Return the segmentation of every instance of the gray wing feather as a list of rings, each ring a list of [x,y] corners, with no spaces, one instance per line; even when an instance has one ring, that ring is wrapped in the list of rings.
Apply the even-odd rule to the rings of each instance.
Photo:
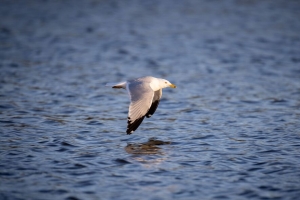
[[[150,83],[139,81],[134,81],[129,83],[127,89],[129,93],[131,101],[129,108],[128,117],[128,118],[127,134],[130,134],[137,129],[140,124],[141,124],[151,105],[153,100],[154,92],[151,88],[149,84]]]

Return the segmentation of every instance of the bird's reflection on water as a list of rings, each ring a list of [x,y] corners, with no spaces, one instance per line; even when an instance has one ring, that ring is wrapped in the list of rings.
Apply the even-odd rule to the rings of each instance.
[[[168,145],[172,143],[170,141],[166,141],[158,140],[155,138],[150,138],[147,142],[143,143],[130,143],[125,147],[125,151],[130,154],[163,154],[160,147],[158,146],[164,145]]]

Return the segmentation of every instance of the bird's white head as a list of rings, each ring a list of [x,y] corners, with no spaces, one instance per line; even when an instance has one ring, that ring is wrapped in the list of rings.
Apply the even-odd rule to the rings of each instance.
[[[176,85],[173,84],[168,81],[169,80],[163,79],[159,79],[160,84],[161,88],[171,87],[172,88],[176,88]]]

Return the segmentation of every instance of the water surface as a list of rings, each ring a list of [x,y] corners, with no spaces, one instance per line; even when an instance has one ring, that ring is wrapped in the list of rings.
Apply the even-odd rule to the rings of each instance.
[[[150,1],[89,1],[4,1],[0,3],[0,133],[0,199],[199,199],[297,199],[300,194],[300,45],[299,1],[259,1]],[[177,89],[164,89],[162,100],[155,114],[144,122],[133,135],[126,135],[126,122],[129,100],[126,91],[103,87],[108,82],[116,82],[145,75],[165,78],[177,85]]]

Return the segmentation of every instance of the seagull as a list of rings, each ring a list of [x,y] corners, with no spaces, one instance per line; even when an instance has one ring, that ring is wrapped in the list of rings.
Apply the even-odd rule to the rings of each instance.
[[[177,86],[164,79],[149,76],[138,78],[122,82],[116,83],[109,83],[105,85],[117,89],[127,89],[131,102],[129,108],[128,116],[127,127],[126,133],[129,135],[133,133],[137,129],[144,119],[145,117],[149,118],[153,115],[157,108],[159,103],[162,96],[162,89],[168,87],[175,88]]]

